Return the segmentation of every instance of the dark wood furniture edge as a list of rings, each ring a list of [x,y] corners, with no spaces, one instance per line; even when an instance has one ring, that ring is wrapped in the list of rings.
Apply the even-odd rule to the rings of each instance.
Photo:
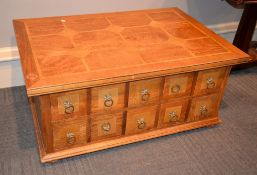
[[[251,40],[252,39],[256,24],[257,16],[257,4],[246,4],[238,27],[235,36],[233,43],[234,45],[240,49],[245,52],[248,52]]]
[[[257,17],[257,0],[256,3],[248,3],[244,4],[244,10],[240,20],[239,26],[238,26],[235,37],[233,43],[234,45],[243,51],[248,52],[252,57],[252,59],[250,63],[239,65],[234,66],[232,70],[239,70],[257,65],[257,54],[256,47],[251,47],[251,41],[254,34],[255,29],[256,25]]]

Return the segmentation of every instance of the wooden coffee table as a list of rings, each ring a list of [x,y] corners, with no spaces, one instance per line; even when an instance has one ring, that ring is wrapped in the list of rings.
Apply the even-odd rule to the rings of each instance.
[[[30,101],[40,154],[42,163],[135,142],[220,123],[218,115],[218,110],[229,74],[232,65],[249,61],[249,56],[235,47],[177,8],[160,9],[100,14],[13,20],[14,24],[27,93]]]

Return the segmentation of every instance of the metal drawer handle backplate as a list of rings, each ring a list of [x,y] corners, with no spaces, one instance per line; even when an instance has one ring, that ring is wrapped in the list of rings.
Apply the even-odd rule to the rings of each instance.
[[[102,126],[101,126],[104,132],[104,134],[108,134],[108,133],[111,129],[111,124],[108,122],[104,123],[103,122]]]
[[[146,125],[145,120],[144,122],[144,118],[141,118],[137,120],[138,125],[138,129],[144,129]]]
[[[74,112],[74,105],[69,101],[65,101],[64,104],[65,113],[68,114],[70,114]]]
[[[69,131],[66,135],[67,140],[66,140],[68,144],[74,144],[76,142],[76,138],[74,133],[70,132]]]
[[[200,107],[200,111],[201,115],[207,115],[208,114],[208,110],[206,106],[205,105],[201,105]]]
[[[216,84],[215,83],[213,78],[212,77],[208,77],[210,78],[207,78],[206,82],[207,84],[207,88],[210,89],[214,88]]]
[[[181,88],[180,85],[177,84],[171,87],[171,91],[174,93],[178,93],[179,92]]]
[[[177,121],[178,116],[176,112],[174,111],[173,111],[169,113],[169,116],[170,122],[174,122]]]
[[[105,95],[104,98],[104,106],[107,107],[111,107],[113,104],[113,100],[111,95]]]
[[[141,92],[141,100],[144,101],[148,101],[149,100],[150,94],[148,89],[143,89]]]

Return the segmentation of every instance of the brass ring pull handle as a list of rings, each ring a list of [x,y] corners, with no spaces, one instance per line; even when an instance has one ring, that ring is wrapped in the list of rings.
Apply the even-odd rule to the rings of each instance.
[[[179,93],[180,89],[181,89],[180,85],[177,84],[171,87],[172,94],[173,93]]]
[[[148,89],[143,89],[141,92],[141,100],[144,101],[148,101],[149,100],[150,94]]]
[[[108,121],[107,123],[103,123],[102,126],[101,126],[104,132],[104,134],[108,134],[108,133],[111,129],[111,125]]]
[[[206,106],[205,105],[201,105],[203,106],[200,106],[200,114],[203,115],[207,115],[208,114],[208,110]]]
[[[66,141],[67,143],[72,145],[73,144],[76,142],[76,138],[74,133],[70,132],[66,134]]]
[[[215,83],[213,78],[211,77],[209,77],[209,79],[208,77],[206,81],[207,85],[207,89],[211,89],[215,87],[216,84]]]
[[[111,96],[109,95],[105,95],[104,98],[104,106],[107,107],[111,107],[113,104],[113,100]]]
[[[169,116],[170,122],[174,122],[177,121],[178,117],[177,113],[174,111],[173,111],[169,113]]]
[[[69,101],[65,101],[64,104],[65,114],[70,114],[74,112],[74,105]]]
[[[137,120],[138,125],[138,129],[144,129],[146,125],[145,120],[144,122],[144,118],[141,118]]]

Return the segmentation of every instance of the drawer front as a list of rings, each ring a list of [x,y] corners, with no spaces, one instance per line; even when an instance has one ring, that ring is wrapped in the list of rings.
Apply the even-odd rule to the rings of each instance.
[[[129,107],[134,106],[141,105],[158,102],[159,98],[160,98],[161,80],[161,78],[153,78],[155,79],[142,80],[140,81],[130,82],[129,89],[129,98],[128,105]]]
[[[87,90],[85,89],[83,90],[79,90],[66,92],[53,94],[50,95],[51,112],[52,116],[51,120],[54,121],[68,119],[74,119],[79,117],[84,116],[87,114]]]
[[[210,95],[202,97],[197,97],[192,99],[191,104],[191,105],[188,117],[188,121],[194,121],[201,120],[206,118],[217,117],[218,115],[218,94],[212,94],[214,95]]]
[[[165,127],[175,125],[182,124],[185,122],[185,118],[186,112],[188,105],[188,100],[181,100],[179,101],[171,102],[169,103],[161,104],[160,113],[158,124],[158,127]]]
[[[227,68],[225,67],[221,68],[211,69],[209,70],[199,71],[195,87],[194,94],[197,95],[205,94],[215,92],[219,90],[222,84],[224,79],[225,79],[226,73]]]
[[[184,96],[189,96],[191,92],[192,85],[194,74],[195,73],[184,73],[186,74],[181,74],[169,76],[165,77],[165,82],[163,94],[163,98],[172,98]]]
[[[53,133],[53,147],[55,151],[58,150],[69,148],[81,145],[86,143],[88,138],[88,124],[87,119],[85,116],[83,119],[75,120],[71,122],[64,121],[52,123]]]
[[[91,97],[91,111],[92,113],[101,112],[105,112],[112,111],[117,109],[121,109],[124,107],[125,99],[125,84],[115,84],[117,85],[104,86],[100,87],[92,88]]]
[[[154,127],[156,118],[157,107],[145,107],[143,108],[142,108],[130,110],[127,113],[126,127],[125,134],[127,135],[134,134],[146,131],[151,129]]]
[[[91,139],[92,141],[97,140],[107,139],[108,138],[121,136],[122,132],[123,113],[116,113],[114,114],[106,115],[92,116],[91,119]]]

